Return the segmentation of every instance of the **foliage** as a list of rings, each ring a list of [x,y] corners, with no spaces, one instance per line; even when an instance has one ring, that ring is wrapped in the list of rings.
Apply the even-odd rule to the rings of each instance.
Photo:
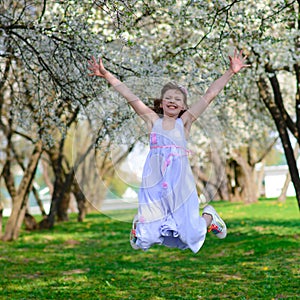
[[[167,299],[281,299],[297,299],[299,290],[298,284],[300,259],[299,255],[300,237],[299,214],[295,199],[290,199],[284,204],[272,200],[264,199],[255,204],[249,205],[225,203],[215,203],[217,210],[221,212],[228,225],[229,233],[225,240],[220,240],[209,234],[203,247],[197,255],[188,250],[184,251],[157,246],[146,252],[131,250],[128,239],[131,219],[135,211],[112,211],[105,214],[93,214],[88,216],[84,222],[77,223],[74,215],[69,223],[60,223],[52,231],[42,232],[22,233],[18,241],[0,245],[1,256],[0,265],[2,272],[0,288],[0,297],[12,299]]]
[[[45,131],[53,126],[65,133],[65,119],[76,106],[76,100],[85,107],[85,114],[97,123],[97,130],[102,119],[106,119],[103,136],[113,133],[118,125],[128,118],[130,114],[124,100],[106,91],[105,85],[86,76],[86,61],[92,54],[102,56],[108,69],[121,77],[143,100],[157,95],[159,85],[170,79],[179,80],[187,85],[190,91],[190,102],[196,101],[198,93],[203,93],[207,87],[228,65],[227,54],[232,52],[234,47],[244,49],[246,53],[251,53],[249,59],[253,66],[253,70],[244,73],[233,80],[216,102],[213,113],[217,120],[217,124],[209,122],[210,126],[216,126],[220,133],[218,137],[224,141],[225,148],[235,148],[250,141],[254,138],[260,142],[260,148],[267,144],[265,131],[269,132],[271,127],[270,118],[261,102],[255,84],[255,77],[263,71],[263,63],[271,52],[272,58],[282,70],[285,64],[292,64],[293,52],[292,41],[296,32],[285,25],[294,20],[290,10],[295,2],[271,1],[260,3],[250,1],[133,1],[116,0],[112,1],[74,1],[68,2],[46,1],[41,5],[6,0],[3,5],[8,9],[3,15],[1,23],[3,46],[3,58],[7,57],[12,49],[17,49],[15,54],[20,60],[26,76],[33,76],[29,84],[29,93],[37,98],[34,107],[38,107],[39,125]],[[32,113],[23,108],[25,104],[18,100],[16,109],[18,120],[24,120],[19,125],[30,127]],[[49,105],[56,105],[64,111],[64,117],[60,119],[56,109],[49,109]],[[94,116],[96,104],[86,107],[87,103],[95,99],[99,100],[97,112],[101,112]],[[255,53],[259,53],[260,60],[257,64]],[[51,99],[44,98],[47,94],[51,95]],[[286,32],[279,37],[278,32]],[[284,57],[283,53],[288,53],[288,58]],[[65,104],[72,102],[71,106]]]
[[[153,96],[162,82],[171,79],[180,80],[190,88],[192,103],[197,97],[197,92],[203,93],[208,85],[228,64],[226,56],[236,46],[250,52],[250,46],[246,46],[246,39],[257,40],[259,30],[265,32],[269,25],[267,17],[259,28],[261,18],[272,10],[279,9],[278,4],[270,5],[250,5],[244,1],[234,1],[230,3],[223,1],[134,1],[76,1],[68,2],[46,1],[41,5],[5,0],[4,5],[7,9],[1,22],[4,58],[8,56],[10,49],[17,49],[16,56],[20,58],[26,76],[33,76],[29,84],[29,92],[38,99],[33,107],[38,107],[38,116],[34,117],[39,121],[37,131],[46,134],[52,127],[61,129],[63,135],[67,129],[65,119],[76,106],[74,100],[78,100],[85,108],[85,114],[96,123],[96,131],[101,125],[101,120],[106,120],[100,139],[108,133],[112,136],[116,128],[116,124],[120,125],[129,115],[128,108],[121,99],[105,91],[105,86],[86,76],[86,62],[91,54],[103,56],[108,68],[130,84],[131,88],[143,99]],[[226,148],[232,144],[236,147],[242,143],[246,143],[251,136],[260,137],[261,145],[265,145],[265,135],[260,133],[268,120],[265,111],[257,101],[257,96],[247,78],[243,75],[230,84],[226,91],[226,99],[221,95],[213,114],[217,116],[217,123],[208,123],[221,129],[218,137],[225,141]],[[24,130],[30,128],[32,113],[23,107],[29,99],[17,102],[16,110],[20,126],[25,126]],[[98,115],[94,115],[96,105],[85,106],[92,99],[100,100],[101,110],[97,109]],[[41,135],[53,144],[53,131],[48,136]],[[49,105],[62,109],[59,114],[55,108],[50,109]],[[46,93],[51,95],[50,99],[45,98]],[[247,25],[248,32],[244,32]],[[73,102],[71,106],[65,104]],[[121,133],[117,130],[116,135]]]
[[[56,163],[56,178],[56,201],[60,202],[66,192],[57,187],[67,187],[66,183],[84,155],[80,147],[74,151],[79,157],[77,161],[58,159],[71,150],[64,142],[72,124],[80,124],[80,119],[87,120],[90,126],[87,135],[94,137],[89,145],[104,149],[107,144],[125,145],[127,153],[136,141],[145,137],[145,131],[136,120],[124,101],[102,81],[87,76],[87,60],[93,55],[103,57],[106,67],[124,81],[148,104],[159,92],[159,86],[170,79],[184,82],[188,88],[191,102],[196,101],[212,81],[220,75],[228,65],[227,53],[232,53],[233,48],[243,49],[249,57],[252,68],[235,77],[218,98],[211,110],[197,126],[203,131],[212,132],[214,139],[221,142],[222,155],[230,156],[231,150],[247,145],[258,149],[255,154],[263,153],[273,141],[269,134],[274,129],[256,87],[256,81],[265,71],[266,63],[273,62],[272,67],[294,82],[293,66],[300,58],[294,43],[298,40],[297,21],[298,1],[216,1],[165,0],[161,1],[93,0],[81,1],[28,1],[2,0],[0,14],[0,109],[1,148],[7,148],[0,154],[5,163],[17,163],[18,151],[12,152],[17,147],[19,138],[26,139],[29,145],[42,140],[44,150],[52,150],[52,158]],[[196,146],[202,162],[207,153],[198,148],[207,149],[207,144],[212,144],[210,134],[200,139],[198,127],[195,131]],[[295,88],[286,88],[283,94],[289,103]],[[293,106],[288,104],[291,114],[295,113]],[[23,157],[24,168],[29,158]]]

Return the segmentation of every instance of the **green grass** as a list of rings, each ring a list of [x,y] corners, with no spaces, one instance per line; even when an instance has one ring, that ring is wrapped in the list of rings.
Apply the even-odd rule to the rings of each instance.
[[[7,243],[0,242],[0,299],[151,299],[155,300],[168,299],[300,299],[300,225],[299,211],[295,199],[288,199],[284,205],[271,200],[262,200],[255,204],[248,205],[218,202],[214,205],[228,223],[228,237],[222,241],[209,233],[202,249],[196,255],[189,250],[182,251],[161,246],[156,246],[145,252],[132,250],[128,241],[131,224],[127,222],[135,212],[131,210],[110,212],[106,214],[90,214],[83,223],[76,223],[76,216],[72,216],[70,222],[56,225],[54,230],[30,233],[22,231],[18,241]]]

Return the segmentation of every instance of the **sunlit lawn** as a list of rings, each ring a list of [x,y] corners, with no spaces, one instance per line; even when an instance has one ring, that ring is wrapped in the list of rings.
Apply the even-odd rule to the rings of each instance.
[[[206,243],[197,255],[188,250],[183,251],[156,246],[146,252],[131,249],[128,240],[131,223],[124,221],[130,219],[136,211],[130,210],[109,212],[105,214],[90,214],[83,223],[77,223],[75,214],[68,223],[57,224],[53,230],[27,233],[23,231],[17,241],[9,243],[0,243],[0,299],[172,299],[300,299],[300,215],[295,199],[288,199],[284,205],[271,200],[261,200],[258,204],[248,205],[217,202],[214,206],[221,212],[228,225],[228,237],[223,241],[208,233]]]

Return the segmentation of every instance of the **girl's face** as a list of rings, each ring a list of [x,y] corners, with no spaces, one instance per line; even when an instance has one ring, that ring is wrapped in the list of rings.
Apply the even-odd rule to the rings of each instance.
[[[167,90],[163,96],[161,106],[164,112],[164,115],[173,116],[179,115],[179,114],[182,110],[186,109],[186,106],[184,102],[184,95],[179,90],[175,89],[169,89],[171,90]]]

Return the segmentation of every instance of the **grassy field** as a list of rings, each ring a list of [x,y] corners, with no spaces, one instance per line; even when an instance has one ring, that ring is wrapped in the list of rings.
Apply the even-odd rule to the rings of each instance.
[[[151,299],[155,300],[168,299],[300,299],[300,215],[295,199],[288,199],[284,205],[271,200],[262,200],[252,205],[235,204],[218,202],[214,205],[228,223],[228,237],[221,241],[212,234],[208,234],[203,248],[196,255],[189,250],[184,251],[156,246],[145,252],[131,249],[128,240],[131,224],[127,222],[135,212],[131,210],[94,214],[89,215],[83,223],[76,223],[76,216],[72,216],[71,221],[63,224],[57,224],[53,230],[40,232],[22,232],[18,240],[10,243],[0,242],[0,299]]]

